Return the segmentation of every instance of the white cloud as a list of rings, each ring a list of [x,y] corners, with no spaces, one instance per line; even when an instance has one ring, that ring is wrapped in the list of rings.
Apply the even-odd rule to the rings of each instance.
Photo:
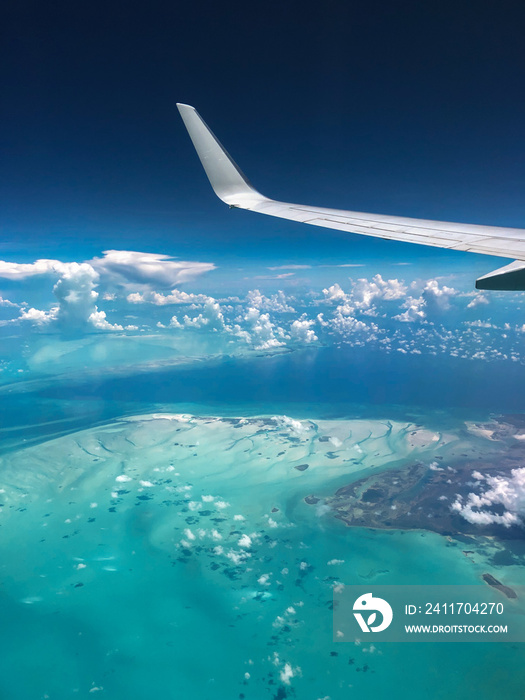
[[[29,321],[39,326],[45,325],[52,321],[56,320],[59,308],[54,306],[49,312],[32,308],[22,310],[20,317],[16,320],[23,321]]]
[[[393,317],[396,320],[409,323],[423,320],[426,316],[425,310],[426,302],[423,297],[415,298],[410,295],[401,306],[405,311]]]
[[[309,343],[316,342],[318,338],[310,327],[315,324],[315,321],[307,319],[305,314],[300,319],[296,320],[291,324],[290,333],[292,338],[300,342]]]
[[[250,307],[265,311],[272,311],[282,313],[288,312],[292,313],[296,310],[288,304],[286,297],[283,291],[280,290],[275,294],[270,297],[265,296],[257,289],[249,291],[246,298]]]
[[[272,419],[279,430],[287,429],[297,435],[302,435],[311,429],[311,424],[307,423],[304,423],[299,420],[291,418],[285,415],[277,415],[272,417]]]
[[[268,269],[273,271],[290,269],[289,270],[309,269],[313,266],[310,265],[304,264],[288,264],[290,265],[285,265],[270,267],[268,267]]]
[[[141,286],[147,289],[172,288],[179,284],[191,281],[203,273],[216,269],[214,263],[205,263],[175,259],[168,255],[133,251],[125,251],[110,250],[104,251],[103,258],[95,258],[90,261],[92,265],[106,281],[121,285],[128,286],[132,284]]]
[[[118,324],[112,324],[107,321],[105,312],[96,310],[91,313],[88,318],[89,323],[96,329],[101,330],[120,331],[124,330],[122,325]],[[137,327],[130,326],[126,327],[130,330],[136,330]]]
[[[244,562],[247,558],[252,557],[250,553],[245,551],[237,552],[231,549],[226,555],[228,559],[229,559],[237,566]]]
[[[138,304],[150,303],[158,306],[180,304],[196,304],[205,303],[212,300],[207,295],[199,294],[187,293],[178,289],[174,289],[171,293],[165,295],[160,293],[151,291],[142,293],[137,292],[128,294],[126,298],[129,303]]]
[[[431,312],[438,310],[444,311],[450,309],[450,298],[458,294],[457,290],[444,285],[440,287],[438,281],[434,279],[431,279],[427,281],[422,293],[422,296]]]
[[[480,320],[470,322],[466,321],[465,320],[464,325],[474,328],[495,329],[498,327],[488,322],[484,322]]]
[[[98,293],[95,289],[99,279],[99,275],[89,263],[63,263],[59,261],[47,260],[37,262],[33,264],[22,264],[19,276],[13,279],[20,279],[37,274],[51,274],[60,276],[53,288],[53,292],[58,302],[58,306],[54,306],[48,311],[31,308],[23,310],[17,321],[29,321],[38,326],[46,325],[53,322],[67,332],[88,326],[101,330],[122,330],[122,326],[110,324],[106,319],[105,312],[99,311],[95,303],[98,297]],[[11,263],[10,267],[11,273],[16,264]]]
[[[170,320],[169,327],[173,328],[180,329],[184,328],[183,324],[181,324],[178,320],[176,316],[173,316]],[[161,323],[156,324],[160,327],[164,327]]]
[[[513,525],[523,525],[523,521],[521,516],[525,516],[525,468],[511,469],[510,477],[498,476],[484,476],[479,472],[472,473],[480,481],[484,479],[489,488],[479,494],[470,492],[464,502],[461,496],[457,497],[451,508],[457,512],[469,522],[482,525],[495,523],[509,527]],[[495,506],[502,506],[505,510],[501,514],[490,509]]]
[[[480,305],[485,305],[489,304],[489,300],[488,299],[485,295],[481,293],[477,293],[467,306],[467,308],[475,308]]]
[[[283,667],[280,672],[280,680],[286,685],[290,685],[291,679],[298,675],[301,675],[301,671],[300,667],[294,667],[289,663],[285,663]]]
[[[352,301],[355,306],[360,309],[367,309],[378,299],[389,301],[397,300],[402,298],[406,295],[407,289],[404,284],[396,279],[384,280],[380,274],[376,274],[371,281],[364,278],[358,279],[353,288],[352,293]]]
[[[103,320],[100,316],[95,302],[98,296],[95,287],[98,282],[99,275],[89,263],[67,263],[62,267],[60,278],[54,286],[53,291],[59,303],[59,310],[57,316],[57,321],[66,328],[78,327],[90,323],[95,327]]]
[[[325,289],[323,289],[323,293],[325,296],[326,301],[345,301],[347,298],[347,296],[338,283],[337,283]]]
[[[205,328],[209,330],[214,330],[218,331],[224,329],[225,327],[224,315],[218,302],[211,298],[205,304],[202,312],[192,319],[187,315],[184,316],[183,321],[183,325],[187,327],[198,328]],[[172,317],[170,324],[172,327],[176,327],[175,322],[177,321],[176,317]]]
[[[377,331],[378,327],[375,323],[368,324],[358,319],[351,315],[347,315],[345,307],[338,307],[334,316],[328,324],[334,331],[344,336],[350,336],[356,333],[367,331]]]
[[[282,330],[274,325],[271,321],[268,313],[261,314],[259,310],[253,307],[249,307],[243,319],[247,326],[247,330],[243,329],[237,325],[234,330],[236,335],[242,338],[247,342],[254,345],[256,349],[268,349],[281,346],[285,344],[275,336],[276,331],[281,337],[285,336]]]
[[[39,260],[34,263],[10,263],[0,260],[0,276],[15,280],[21,280],[38,275],[51,275],[59,278],[52,289],[59,305],[47,311],[32,308],[23,310],[17,321],[30,321],[39,326],[55,322],[64,330],[70,331],[88,326],[103,330],[121,330],[122,326],[114,326],[107,321],[104,312],[100,312],[95,303],[98,297],[98,293],[95,289],[99,281],[99,274],[90,263],[64,262],[46,259]]]
[[[61,268],[68,263],[61,263],[60,261],[51,259],[41,259],[31,263],[21,263],[9,262],[0,260],[0,277],[15,280],[21,280],[38,275],[49,274],[61,274]]]
[[[285,273],[281,273],[276,275],[256,275],[250,279],[258,280],[273,280],[288,279],[294,276],[296,272],[289,272]],[[244,278],[249,279],[251,278]]]

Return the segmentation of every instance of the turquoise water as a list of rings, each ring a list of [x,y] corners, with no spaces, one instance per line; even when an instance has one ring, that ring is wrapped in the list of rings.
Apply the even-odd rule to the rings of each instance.
[[[487,698],[524,696],[523,645],[495,644],[353,644],[332,642],[332,588],[339,583],[426,584],[478,584],[490,558],[502,548],[498,541],[469,542],[476,556],[464,557],[461,543],[430,532],[375,531],[347,527],[333,518],[321,502],[311,507],[302,500],[309,494],[327,495],[353,478],[417,460],[425,462],[478,446],[480,438],[465,436],[460,419],[448,413],[439,418],[398,409],[358,418],[314,418],[315,407],[297,404],[297,414],[253,416],[256,406],[232,419],[201,411],[164,410],[133,414],[128,403],[120,404],[121,415],[93,423],[93,409],[78,410],[77,424],[54,422],[34,445],[29,438],[36,429],[19,425],[1,459],[1,564],[2,652],[1,697],[17,699],[86,697],[131,698],[331,698]],[[496,566],[488,570],[509,585],[523,583],[523,569],[518,565]]]

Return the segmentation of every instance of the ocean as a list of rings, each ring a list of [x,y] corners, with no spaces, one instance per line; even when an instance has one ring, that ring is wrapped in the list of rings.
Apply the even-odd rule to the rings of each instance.
[[[522,698],[525,679],[522,644],[406,644],[333,642],[332,588],[341,584],[459,584],[484,586],[496,602],[502,596],[480,580],[486,570],[508,585],[525,584],[522,556],[494,557],[506,548],[495,539],[469,537],[467,557],[463,541],[428,531],[347,527],[323,505],[323,497],[360,477],[420,461],[429,465],[438,453],[445,461],[461,450],[480,447],[482,437],[465,436],[465,421],[487,421],[494,412],[521,413],[524,409],[523,379],[518,367],[436,358],[429,372],[428,358],[357,353],[347,348],[329,348],[263,356],[236,357],[112,370],[88,368],[6,384],[2,387],[2,443],[0,447],[0,513],[2,621],[0,695],[9,699],[90,697],[125,698],[279,699],[334,700],[350,698]],[[310,506],[304,499],[311,493],[321,499]]]

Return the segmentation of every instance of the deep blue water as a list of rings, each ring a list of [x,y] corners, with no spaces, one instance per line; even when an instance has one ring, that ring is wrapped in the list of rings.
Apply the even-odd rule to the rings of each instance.
[[[64,421],[72,426],[103,421],[119,415],[153,409],[160,404],[207,408],[221,414],[258,414],[293,411],[298,414],[331,417],[345,416],[356,417],[384,415],[404,417],[414,411],[436,412],[443,420],[449,412],[464,414],[467,419],[484,419],[489,413],[525,412],[525,373],[521,364],[417,355],[388,354],[344,347],[332,347],[265,356],[223,359],[157,368],[130,370],[120,374],[94,371],[43,379],[26,386],[21,384],[4,387],[1,410],[2,426],[6,429],[29,424],[37,425],[54,421]]]
[[[332,347],[299,351],[267,357],[229,358],[214,362],[168,368],[116,377],[91,375],[86,381],[82,379],[57,382],[42,391],[39,395],[54,398],[96,398],[131,402],[190,403],[268,404],[274,407],[276,403],[331,404],[344,411],[356,404],[421,406],[435,408],[464,408],[486,410],[525,410],[525,370],[518,364],[415,355],[409,356]]]

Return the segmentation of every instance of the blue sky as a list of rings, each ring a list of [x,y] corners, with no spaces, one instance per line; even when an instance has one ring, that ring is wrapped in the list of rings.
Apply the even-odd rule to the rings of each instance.
[[[129,249],[209,260],[287,262],[319,259],[330,262],[370,259],[432,260],[440,266],[446,256],[457,266],[458,255],[400,246],[229,211],[212,195],[175,108],[177,100],[195,105],[258,188],[273,197],[335,207],[439,219],[521,226],[525,216],[524,124],[522,10],[516,3],[480,4],[444,2],[432,7],[410,0],[396,3],[266,3],[255,11],[241,2],[184,4],[167,2],[137,3],[20,3],[3,8],[0,85],[4,102],[0,172],[1,252],[4,259],[29,261],[41,257],[88,259],[107,249]]]

